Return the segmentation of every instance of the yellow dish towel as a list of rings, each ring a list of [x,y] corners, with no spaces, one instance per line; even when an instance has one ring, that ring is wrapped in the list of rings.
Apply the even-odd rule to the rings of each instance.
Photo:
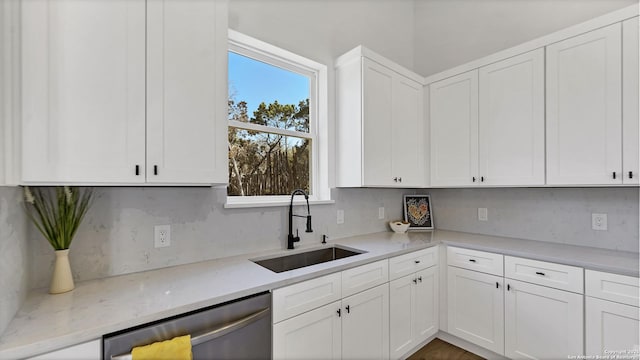
[[[191,338],[189,334],[184,336],[176,337],[172,339],[143,346],[135,347],[132,350],[132,360],[192,360],[192,355]]]

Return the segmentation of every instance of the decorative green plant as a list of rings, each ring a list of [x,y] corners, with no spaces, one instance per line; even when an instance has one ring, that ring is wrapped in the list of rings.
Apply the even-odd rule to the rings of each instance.
[[[62,187],[56,187],[54,191],[50,188],[34,188],[24,187],[25,207],[27,215],[55,250],[65,250],[69,248],[75,234],[81,222],[92,202],[93,190],[89,189],[80,190],[79,188],[66,186]]]

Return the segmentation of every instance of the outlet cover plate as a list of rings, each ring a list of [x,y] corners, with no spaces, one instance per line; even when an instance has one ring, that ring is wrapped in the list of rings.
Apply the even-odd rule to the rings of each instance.
[[[592,213],[592,229],[595,230],[602,231],[606,231],[608,227],[607,220],[607,214],[604,214]]]
[[[481,221],[488,221],[488,209],[486,208],[478,208],[478,220]]]
[[[344,210],[337,210],[337,224],[344,224]]]
[[[385,208],[383,207],[379,207],[378,210],[378,219],[384,219],[385,217]]]
[[[154,247],[157,248],[166,247],[170,246],[171,242],[171,232],[170,225],[159,225],[154,227]]]

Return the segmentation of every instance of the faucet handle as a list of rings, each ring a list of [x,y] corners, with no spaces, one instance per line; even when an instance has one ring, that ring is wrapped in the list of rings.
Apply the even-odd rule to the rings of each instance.
[[[311,222],[311,215],[307,215],[306,218],[306,232],[309,233],[313,232]]]

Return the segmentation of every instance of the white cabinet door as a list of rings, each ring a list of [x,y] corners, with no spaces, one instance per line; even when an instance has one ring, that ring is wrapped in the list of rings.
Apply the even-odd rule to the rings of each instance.
[[[389,355],[389,284],[384,284],[348,297],[342,300],[342,359],[388,359]]]
[[[429,94],[430,98],[431,146],[431,186],[447,186],[470,185],[478,182],[478,71],[474,70],[434,83],[430,84]]]
[[[29,360],[98,360],[102,359],[102,339],[98,339],[81,344],[72,346],[62,349],[27,359]]]
[[[637,351],[640,349],[640,308],[633,306],[613,302],[590,297],[586,297],[585,322],[586,355],[594,357],[598,355],[602,356],[606,355],[611,356],[615,355],[622,356],[638,355]]]
[[[424,116],[424,91],[421,81],[422,77],[360,46],[336,59],[336,89],[337,137],[336,144],[338,148],[336,183],[338,187],[421,187],[426,185],[424,153],[425,147]]]
[[[509,279],[504,279],[508,289],[505,293],[505,356],[510,358],[545,359],[565,359],[569,356],[579,356],[583,354],[583,295]]]
[[[340,312],[340,302],[338,301],[307,312],[300,315],[278,323],[273,326],[273,359],[341,359],[341,351],[342,333]]]
[[[145,0],[102,0],[82,1],[60,0],[35,0],[22,2],[22,44],[22,182],[27,183],[63,182],[68,183],[142,183],[145,179]]]
[[[640,135],[639,120],[639,75],[639,17],[627,20],[622,23],[623,55],[622,64],[623,80],[622,87],[623,104],[622,115],[623,153],[622,157],[623,161],[623,183],[628,184],[640,184],[640,159],[639,155],[640,151],[639,140]]]
[[[438,331],[438,267],[433,266],[390,282],[390,359],[400,359],[416,346],[434,334]]]
[[[416,273],[417,283],[415,287],[414,316],[413,315],[416,341],[416,345],[438,332],[438,315],[439,308],[438,304],[439,298],[438,283],[438,267],[435,266]]]
[[[425,178],[424,159],[425,149],[423,107],[424,90],[422,85],[397,73],[393,85],[393,115],[391,131],[392,137],[392,176],[393,184],[400,187],[406,187],[410,186],[419,187],[426,185]]]
[[[393,108],[392,103],[392,90],[394,79],[394,71],[366,58],[363,58],[363,138],[364,148],[363,181],[364,185],[379,186],[389,186],[394,185],[392,178],[393,145],[392,136],[393,132],[392,127]],[[356,134],[348,134],[353,137]]]
[[[399,359],[416,346],[415,325],[415,312],[416,307],[415,303],[416,299],[414,285],[415,274],[411,274],[390,282],[389,286],[390,292],[390,359]]]
[[[226,99],[226,84],[227,74],[219,71],[226,68],[226,12],[219,1],[177,0],[148,0],[147,8],[147,181],[155,183],[192,183],[197,184],[226,183],[228,175],[227,156]]]
[[[480,185],[544,185],[544,48],[536,50],[483,67],[479,69],[479,165]]]
[[[547,115],[547,183],[552,185],[559,184],[622,184],[622,166],[621,151],[622,147],[621,94],[622,85],[621,76],[621,25],[618,23],[547,46],[547,91],[546,95]]]
[[[448,330],[451,334],[483,347],[499,354],[504,354],[504,307],[503,278],[498,276],[448,266]]]

